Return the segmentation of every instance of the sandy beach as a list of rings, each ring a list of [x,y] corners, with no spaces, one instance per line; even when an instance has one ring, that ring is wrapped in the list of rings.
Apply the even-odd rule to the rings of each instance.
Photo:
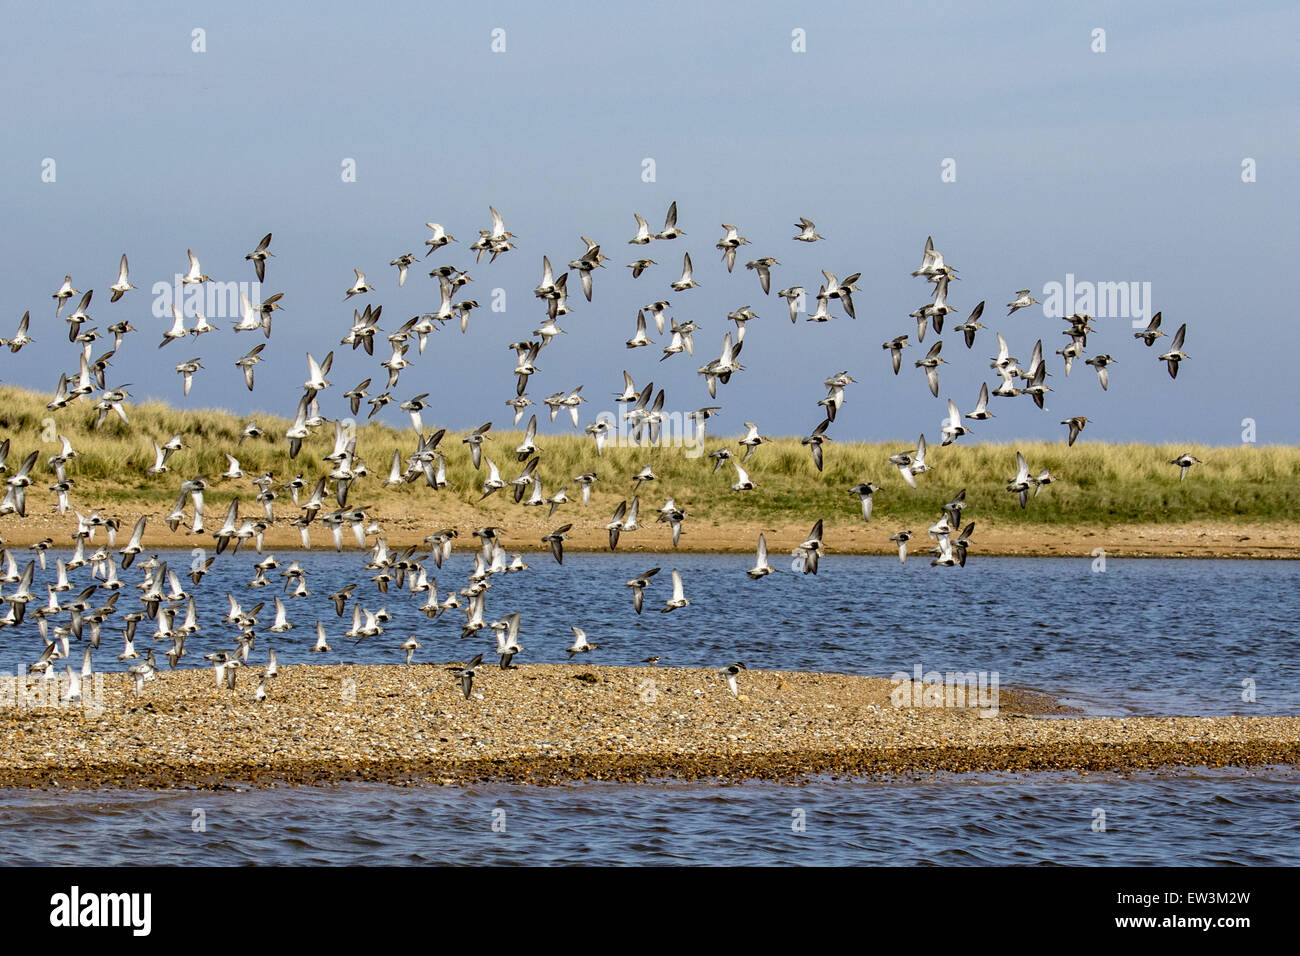
[[[1300,763],[1300,717],[1206,717],[1078,718],[1042,694],[1000,688],[995,717],[970,706],[894,706],[890,693],[905,685],[885,679],[806,672],[743,672],[738,700],[729,694],[722,673],[706,669],[527,664],[509,671],[483,666],[467,701],[449,666],[283,666],[264,703],[252,699],[259,668],[243,670],[236,690],[217,689],[210,669],[162,671],[138,699],[124,674],[104,675],[100,711],[66,707],[15,707],[12,688],[0,715],[6,749],[0,760],[0,787],[233,787],[363,780],[445,784],[489,780],[547,783],[584,779],[635,781],[654,779],[799,779],[815,774],[859,775],[983,771],[1133,771],[1159,767],[1288,764]]]
[[[972,516],[977,523],[971,556],[1038,556],[1094,558],[1100,548],[1108,558],[1177,557],[1205,558],[1300,559],[1300,523],[1274,521],[1122,524],[1098,527],[1000,521]],[[413,512],[390,506],[376,510],[391,548],[421,545],[425,537],[447,527],[460,531],[459,548],[474,547],[473,529],[486,525],[499,526],[506,549],[513,552],[544,551],[540,538],[566,522],[574,525],[564,545],[567,552],[608,550],[607,514],[596,508],[570,508],[548,520],[544,510],[469,504],[446,495]],[[790,548],[807,538],[809,522],[728,519],[722,523],[703,518],[686,522],[677,551],[695,553],[752,553],[759,533],[764,533],[774,554]],[[853,515],[826,516],[825,527],[828,554],[896,554],[888,536],[903,526],[923,533],[924,525],[877,519],[868,524]],[[189,535],[183,527],[172,534],[162,521],[167,511],[116,509],[106,512],[121,519],[120,547],[141,512],[151,517],[143,541],[147,549],[214,547],[212,535]],[[4,546],[21,549],[50,537],[60,546],[71,546],[66,519],[56,515],[30,514],[25,518],[7,516],[0,525]],[[668,524],[657,524],[652,513],[643,519],[641,531],[622,535],[617,549],[622,552],[665,552],[673,550]],[[282,519],[265,532],[264,550],[301,549],[300,534]],[[312,549],[333,549],[332,539],[325,527],[312,525]],[[345,531],[344,550],[358,550],[351,534]]]

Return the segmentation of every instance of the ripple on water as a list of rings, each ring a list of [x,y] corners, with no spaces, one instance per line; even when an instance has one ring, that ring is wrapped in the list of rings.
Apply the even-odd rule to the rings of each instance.
[[[541,564],[532,573],[505,577],[493,593],[502,609],[526,607],[525,635],[567,632],[573,606],[558,597],[579,589],[585,596],[584,615],[601,636],[600,663],[632,665],[654,652],[675,665],[717,667],[739,656],[750,668],[824,670],[887,676],[922,664],[926,669],[998,672],[1001,686],[1032,686],[1097,704],[1094,712],[1159,714],[1300,713],[1300,656],[1293,653],[1300,610],[1300,562],[1143,560],[1118,563],[1104,575],[1083,573],[1080,559],[982,557],[959,573],[943,576],[964,610],[961,616],[937,617],[918,631],[915,608],[936,578],[924,561],[902,565],[889,556],[834,555],[823,564],[816,582],[779,574],[747,594],[748,613],[736,615],[733,585],[749,559],[739,555],[573,554],[561,570]],[[711,621],[707,634],[700,634],[698,615],[655,615],[654,625],[631,614],[624,589],[604,586],[643,570],[647,561],[679,567],[690,582],[692,603]],[[278,552],[280,561],[308,561],[313,573],[312,595],[290,602],[290,619],[302,624],[319,618],[334,637],[343,629],[326,595],[357,577],[362,559],[357,553]],[[406,595],[389,602],[392,633],[428,633],[418,660],[454,660],[464,651],[452,621],[430,623]],[[214,621],[225,615],[225,593],[244,594],[248,567],[240,557],[216,564],[194,595],[200,616]],[[358,663],[396,663],[401,657],[393,644],[377,640],[338,651]],[[810,632],[807,621],[794,615],[813,586],[833,611],[833,623]],[[282,664],[320,663],[296,630],[275,645]],[[193,635],[192,662],[228,643],[228,632],[218,625]],[[1247,706],[1241,699],[1240,674],[1269,672],[1269,693]],[[528,646],[530,660],[561,662],[564,643],[539,639]],[[1008,638],[1004,595],[1014,592],[1021,618],[1032,622]],[[458,550],[440,572],[451,581],[468,574],[473,556]],[[1182,605],[1150,601],[1151,594],[1178,593],[1192,587],[1198,600]],[[25,667],[31,662],[15,650],[0,669]],[[36,592],[58,572],[36,569]],[[125,668],[108,656],[105,668]],[[179,562],[176,551],[159,553]]]
[[[950,776],[920,781],[814,780],[802,786],[765,782],[728,786],[688,783],[630,785],[595,783],[555,787],[400,788],[366,784],[259,791],[66,794],[0,792],[0,828],[5,862],[33,864],[379,864],[842,864],[949,865],[1028,864],[1293,865],[1300,862],[1300,806],[1291,798],[1300,773],[1287,767],[1117,776],[1007,775]],[[1092,831],[1096,808],[1106,810],[1106,832]],[[192,831],[194,808],[204,809],[206,831]],[[505,832],[493,832],[494,810],[505,809]]]

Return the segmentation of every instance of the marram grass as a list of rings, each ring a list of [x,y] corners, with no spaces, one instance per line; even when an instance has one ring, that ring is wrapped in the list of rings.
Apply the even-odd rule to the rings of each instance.
[[[537,436],[545,495],[566,484],[572,502],[581,494],[572,476],[591,470],[601,476],[593,491],[593,506],[602,513],[632,494],[631,476],[648,463],[659,479],[641,489],[643,524],[670,494],[697,519],[722,526],[731,521],[779,522],[854,514],[859,503],[846,489],[863,480],[877,483],[876,514],[903,521],[930,520],[953,494],[966,487],[969,517],[1021,523],[1084,525],[1294,520],[1300,509],[1300,448],[1289,446],[1212,447],[1199,445],[1040,442],[931,444],[926,460],[933,470],[919,477],[917,490],[908,487],[887,460],[889,454],[913,448],[912,439],[886,443],[830,442],[824,446],[824,471],[819,474],[798,438],[779,438],[758,448],[745,465],[758,489],[741,494],[730,490],[736,472],[729,463],[715,474],[706,453],[691,458],[681,447],[637,448],[608,446],[599,457],[592,439],[577,432]],[[243,418],[221,410],[181,410],[156,402],[128,405],[129,426],[111,415],[98,430],[92,428],[96,415],[89,400],[50,413],[44,395],[13,387],[0,387],[0,437],[11,441],[8,465],[11,473],[33,449],[39,452],[28,511],[47,512],[53,499],[46,459],[60,448],[54,435],[66,435],[79,455],[69,464],[74,507],[129,511],[171,509],[182,479],[203,475],[213,480],[208,499],[219,504],[237,494],[251,505],[254,492],[248,480],[213,481],[228,467],[224,453],[234,454],[249,477],[268,471],[284,481],[302,472],[310,482],[327,473],[334,426],[318,428],[295,461],[289,459],[284,417],[259,413]],[[398,488],[381,487],[395,449],[406,455],[415,447],[414,431],[372,423],[357,426],[357,450],[371,474],[354,485],[349,504],[377,506],[385,513],[434,514],[447,495],[470,504],[478,501],[486,471],[474,471],[462,432],[449,432],[443,441],[449,487],[435,495],[421,480]],[[1022,511],[1004,484],[1014,474],[1016,450],[1025,454],[1034,475],[1047,468],[1056,479]],[[509,482],[522,468],[514,452],[523,431],[494,428],[483,450]],[[166,475],[146,474],[154,459],[153,442],[161,443],[180,432],[185,448],[171,458]],[[514,506],[506,488],[483,505],[484,520],[496,520]],[[1169,460],[1184,451],[1204,460],[1183,481]],[[731,435],[708,437],[703,452],[727,446],[738,461],[743,451]],[[267,436],[238,442],[248,418],[255,419]],[[502,409],[497,426],[511,422],[509,409]]]

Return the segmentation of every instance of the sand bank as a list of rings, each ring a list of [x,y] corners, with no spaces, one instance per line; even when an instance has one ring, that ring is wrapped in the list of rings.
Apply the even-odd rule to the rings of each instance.
[[[970,555],[978,556],[1041,556],[1093,558],[1100,548],[1108,558],[1163,557],[1300,559],[1300,522],[1247,522],[1132,524],[1093,527],[984,520],[972,514],[976,526]],[[472,530],[486,524],[503,527],[502,540],[510,551],[543,551],[542,537],[566,522],[575,525],[565,543],[566,551],[608,551],[607,513],[573,506],[548,519],[544,509],[513,509],[503,513],[483,512],[447,497],[423,512],[377,513],[391,548],[420,545],[425,537],[446,527],[460,531],[460,548],[475,546]],[[733,520],[723,522],[687,518],[677,551],[692,553],[746,553],[754,550],[759,533],[765,533],[774,555],[805,540],[812,522]],[[825,518],[825,539],[829,554],[896,554],[888,536],[906,526],[918,534],[922,553],[929,547],[922,522],[871,521],[839,515]],[[55,515],[30,515],[24,519],[9,515],[0,526],[5,546],[18,549],[50,537],[58,548],[72,548],[68,518]],[[146,549],[214,547],[213,536],[169,532],[162,520],[166,511],[145,511],[151,517],[143,540]],[[643,512],[641,530],[620,537],[619,552],[664,552],[673,550],[669,527]],[[266,530],[265,549],[285,550],[301,548],[300,534],[282,519]],[[123,521],[118,546],[124,544],[140,512],[115,508],[109,512]],[[332,537],[324,526],[313,524],[310,539],[314,550],[333,550]],[[345,531],[344,550],[357,550],[354,536]]]
[[[544,783],[583,779],[638,781],[657,778],[790,779],[819,774],[1058,770],[1128,771],[1161,767],[1300,763],[1300,717],[1046,718],[1066,711],[1042,695],[1000,688],[996,716],[982,717],[978,706],[894,707],[890,694],[899,686],[887,679],[811,673],[750,671],[741,676],[741,699],[732,698],[719,671],[705,669],[596,667],[592,665],[525,665],[510,671],[481,667],[468,701],[447,664],[403,666],[284,666],[262,704],[251,698],[259,668],[244,669],[234,692],[216,688],[211,670],[163,671],[139,699],[123,674],[104,675],[100,713],[63,707],[0,707],[0,787],[215,787],[365,780],[428,783],[504,780]]]

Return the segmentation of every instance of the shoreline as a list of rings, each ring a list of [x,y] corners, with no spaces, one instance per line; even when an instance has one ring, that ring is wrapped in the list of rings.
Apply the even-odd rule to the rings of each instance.
[[[1108,558],[1170,558],[1300,560],[1300,521],[1119,524],[1107,527],[1065,526],[1000,522],[971,516],[976,523],[970,557],[1069,557],[1091,560],[1102,550]],[[450,500],[447,505],[416,517],[390,515],[380,508],[378,516],[390,549],[423,546],[423,538],[445,527],[460,530],[454,551],[469,554],[477,545],[470,531],[487,523],[503,528],[502,541],[508,552],[543,554],[549,550],[540,538],[566,522],[574,525],[564,544],[565,552],[609,552],[604,514],[593,507],[563,510],[550,519],[535,512],[498,514]],[[686,521],[678,548],[673,548],[667,524],[657,524],[653,510],[645,516],[639,531],[621,535],[617,553],[753,554],[759,533],[765,534],[774,558],[805,539],[809,522],[730,520],[725,526]],[[925,522],[877,518],[866,524],[859,517],[834,515],[824,519],[827,554],[897,555],[888,535],[906,526],[915,532],[908,558],[929,561]],[[121,520],[118,548],[130,537],[130,529],[141,514],[150,516],[142,542],[146,550],[216,547],[211,533],[169,532],[162,520],[167,511],[103,509]],[[29,514],[27,518],[0,518],[0,539],[6,547],[22,550],[49,537],[57,549],[72,548],[66,516]],[[301,550],[300,534],[281,517],[266,532],[263,550]],[[321,525],[311,527],[311,551],[334,551],[332,539]],[[343,552],[362,553],[351,533],[345,530]],[[102,530],[95,535],[95,543],[105,541]]]
[[[891,679],[805,672],[747,671],[740,675],[740,698],[730,696],[723,676],[714,669],[593,666],[582,663],[524,665],[508,671],[482,666],[466,701],[450,665],[283,665],[264,703],[252,700],[258,667],[245,667],[234,692],[216,688],[211,669],[163,671],[138,700],[125,674],[103,674],[102,713],[95,717],[81,709],[0,707],[6,746],[0,760],[0,787],[61,789],[190,787],[204,789],[374,781],[401,784],[465,784],[494,781],[552,785],[579,780],[803,780],[817,775],[888,776],[935,772],[1134,771],[1170,767],[1207,767],[1300,764],[1300,717],[1077,717],[1046,695],[1006,688],[998,690],[995,716],[980,717],[978,707],[894,707]]]

